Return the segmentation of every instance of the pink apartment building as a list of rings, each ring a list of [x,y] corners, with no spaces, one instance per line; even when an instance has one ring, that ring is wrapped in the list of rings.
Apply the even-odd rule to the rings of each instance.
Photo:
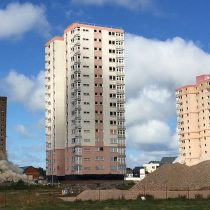
[[[177,118],[180,148],[180,154],[179,159],[181,163],[191,166],[197,164],[202,161],[206,160],[210,160],[210,75],[202,75],[196,77],[196,84],[192,85],[188,85],[177,89],[176,92],[177,106]]]
[[[56,36],[48,42],[45,47],[45,57],[46,73],[45,82],[46,128],[46,156],[47,174],[48,178],[52,177],[60,179],[68,178],[70,179],[91,178],[100,179],[122,179],[125,173],[125,129],[124,106],[125,101],[124,60],[124,30],[118,29],[73,23],[64,31],[64,35],[61,37]]]

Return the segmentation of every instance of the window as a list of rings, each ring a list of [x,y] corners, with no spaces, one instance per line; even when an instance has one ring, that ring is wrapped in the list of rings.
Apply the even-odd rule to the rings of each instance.
[[[102,156],[96,156],[96,160],[99,161],[103,161],[104,159],[104,157]]]
[[[109,85],[109,88],[112,89],[116,89],[116,85],[111,85],[113,84]]]
[[[118,152],[118,148],[116,147],[112,147],[111,150],[111,152],[116,153],[114,152]]]
[[[114,46],[115,42],[116,41],[113,41],[109,40],[109,44],[113,44]]]
[[[96,170],[104,170],[104,166],[100,165],[101,166],[96,166]]]
[[[109,49],[109,53],[115,53],[115,50],[113,49]]]
[[[110,123],[110,125],[116,125],[116,121],[111,120]]]
[[[109,80],[116,80],[116,76],[114,76],[110,75],[109,78]]]
[[[110,135],[116,135],[117,134],[117,130],[115,129],[110,129]]]
[[[111,161],[116,162],[118,161],[118,158],[116,157],[111,157]]]
[[[112,94],[111,92],[110,97],[111,98],[116,98],[116,94]]]
[[[91,114],[89,113],[91,112],[87,111],[82,112],[85,114]]]
[[[109,58],[109,62],[115,62],[115,58]]]
[[[116,112],[110,112],[110,116],[116,116]]]
[[[115,67],[109,67],[109,70],[114,72],[115,71]]]
[[[117,166],[111,166],[111,170],[113,171],[117,171],[118,170]]]
[[[90,142],[90,139],[84,139],[84,142]]]
[[[110,103],[110,107],[116,107],[116,103]]]
[[[110,140],[110,144],[118,144],[118,140],[115,138],[111,138]]]

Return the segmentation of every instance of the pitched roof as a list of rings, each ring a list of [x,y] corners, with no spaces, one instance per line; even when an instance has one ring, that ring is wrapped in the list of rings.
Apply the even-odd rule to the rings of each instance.
[[[18,167],[23,170],[24,170],[24,171],[30,167],[34,167],[32,166],[24,166],[22,167]]]
[[[177,157],[163,157],[160,162],[160,164],[162,164],[173,163]]]
[[[160,163],[160,161],[151,161],[147,164],[153,163],[156,164]]]

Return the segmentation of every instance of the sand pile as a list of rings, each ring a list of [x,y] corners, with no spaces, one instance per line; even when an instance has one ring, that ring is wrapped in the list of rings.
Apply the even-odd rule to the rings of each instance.
[[[210,161],[205,161],[201,163],[191,167],[177,163],[173,164],[166,164],[157,169],[156,171],[150,174],[144,179],[140,182],[135,185],[132,189],[144,190],[144,188],[148,190],[165,190],[167,186],[168,191],[169,190],[178,190],[197,189],[206,189],[210,187]]]

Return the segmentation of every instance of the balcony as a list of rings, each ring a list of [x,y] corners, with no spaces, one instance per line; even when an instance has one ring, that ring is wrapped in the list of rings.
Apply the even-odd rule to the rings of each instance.
[[[118,117],[118,121],[123,122],[125,122],[125,117]]]
[[[125,130],[125,125],[117,125],[118,130]]]
[[[72,151],[72,155],[75,156],[82,156],[82,150],[78,150],[76,149]]]
[[[124,114],[125,110],[124,107],[117,107],[117,111],[123,112]]]
[[[118,138],[122,138],[125,139],[125,134],[118,134]]]

